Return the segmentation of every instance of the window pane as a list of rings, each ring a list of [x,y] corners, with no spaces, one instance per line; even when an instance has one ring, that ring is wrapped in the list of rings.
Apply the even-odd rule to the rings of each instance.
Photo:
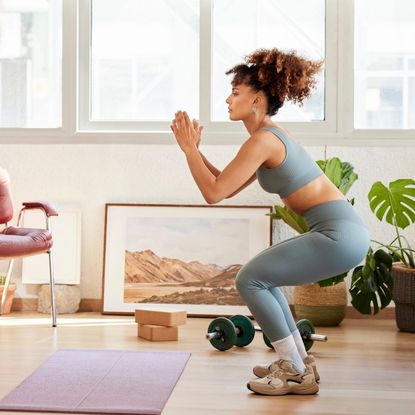
[[[413,109],[408,113],[409,120],[408,121],[408,128],[413,129],[415,129],[415,81],[415,77],[411,77],[410,79],[409,77],[409,83],[408,104],[408,108],[409,108]]]
[[[225,99],[229,94],[231,77],[225,75],[226,70],[238,63],[242,62],[244,56],[259,48],[271,48],[276,47],[283,50],[289,50],[293,49],[305,57],[317,60],[325,58],[325,0],[216,0],[214,4],[213,25],[213,91],[212,118],[216,121],[225,121],[229,119]],[[280,121],[301,121],[324,120],[324,72],[322,71],[318,79],[318,86],[309,100],[305,101],[302,108],[287,101],[275,117]]]
[[[355,128],[364,129],[401,129],[414,128],[415,102],[413,96],[413,74],[415,57],[415,43],[411,40],[415,39],[415,2],[411,0],[367,0],[355,2],[355,61],[354,122]]]
[[[170,121],[177,109],[186,109],[195,117],[199,116],[199,0],[155,0],[149,1],[127,0],[93,0],[92,5],[92,73],[91,120],[96,121],[110,120],[143,121]]]
[[[31,1],[13,0],[2,0],[0,4],[0,127],[7,128],[52,128],[61,126],[61,101],[62,19],[61,2],[56,0],[35,0]]]

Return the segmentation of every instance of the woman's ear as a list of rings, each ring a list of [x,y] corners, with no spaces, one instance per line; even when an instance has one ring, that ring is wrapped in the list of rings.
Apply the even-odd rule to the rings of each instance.
[[[254,105],[258,107],[260,107],[266,105],[267,105],[267,100],[265,94],[261,91],[259,91],[256,95],[254,99],[253,104]]]

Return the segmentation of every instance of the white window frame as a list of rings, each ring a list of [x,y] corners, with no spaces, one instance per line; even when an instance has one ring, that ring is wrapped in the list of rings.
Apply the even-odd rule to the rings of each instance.
[[[61,128],[0,128],[0,143],[28,143],[47,144],[73,143],[82,144],[91,143],[102,144],[109,143],[162,144],[176,144],[169,127],[170,122],[89,122],[89,87],[91,0],[63,0],[62,124]],[[299,122],[281,122],[299,141],[306,145],[367,146],[415,146],[415,130],[392,130],[355,129],[353,124],[354,112],[354,2],[360,0],[326,0],[325,121]],[[203,144],[240,145],[248,136],[241,123],[221,122],[210,122],[211,73],[203,68],[211,67],[212,39],[211,35],[212,13],[212,0],[201,0],[200,45],[200,121],[205,126]]]
[[[415,146],[415,129],[354,129],[354,17],[355,13],[354,6],[356,0],[338,0],[339,4],[339,30],[341,42],[339,44],[339,54],[340,58],[339,67],[338,90],[341,95],[339,101],[338,116],[339,122],[338,131],[338,135],[344,137],[344,139],[353,144],[362,143],[373,145],[410,145]]]
[[[0,128],[0,143],[25,143],[29,142],[44,143],[52,143],[61,142],[65,137],[75,134],[76,118],[76,64],[77,60],[76,45],[77,34],[76,29],[77,10],[76,6],[77,0],[62,0],[62,93],[61,97],[62,119],[62,123],[61,127],[53,128]]]
[[[166,122],[151,122],[97,121],[93,122],[89,120],[90,104],[89,98],[91,86],[90,77],[91,11],[91,0],[83,0],[80,4],[80,71],[79,88],[79,131],[85,133],[98,131],[104,133],[116,132],[122,134],[134,131],[135,136],[146,138],[150,134],[157,134],[150,143],[164,144],[171,143],[170,121]],[[241,123],[211,121],[212,79],[212,71],[207,68],[212,68],[212,16],[213,0],[200,0],[200,68],[199,119],[204,128],[204,143],[237,144],[241,142],[241,137],[246,137],[246,132]],[[314,134],[319,137],[322,133],[335,133],[336,127],[336,88],[337,36],[335,35],[326,40],[326,84],[331,86],[325,88],[325,120],[308,122],[286,122],[280,124],[297,134]],[[327,32],[336,34],[336,2],[326,0],[326,22]]]

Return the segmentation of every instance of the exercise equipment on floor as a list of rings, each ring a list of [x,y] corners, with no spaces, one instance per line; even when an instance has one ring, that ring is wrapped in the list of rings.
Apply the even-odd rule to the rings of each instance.
[[[251,343],[257,331],[262,332],[261,328],[254,326],[250,318],[244,315],[236,315],[229,318],[221,317],[216,318],[210,323],[206,337],[215,348],[221,351],[228,350],[234,346],[243,347]],[[308,351],[312,346],[315,341],[327,341],[327,336],[315,333],[314,325],[308,319],[301,319],[296,324],[304,343],[305,349]],[[263,337],[264,341],[268,347],[272,348],[271,342],[263,332]]]

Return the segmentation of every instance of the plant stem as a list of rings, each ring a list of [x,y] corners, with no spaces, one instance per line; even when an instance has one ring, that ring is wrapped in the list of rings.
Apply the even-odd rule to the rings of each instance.
[[[395,248],[399,249],[403,251],[407,250],[408,251],[415,252],[415,250],[410,248],[404,248],[397,246],[389,244],[385,244],[381,242],[374,240],[370,240],[373,242],[387,248]]]
[[[392,201],[390,201],[390,205],[392,210],[393,218],[393,224],[395,228],[396,233],[399,246],[400,256],[403,262],[407,267],[408,265],[407,261],[405,258],[402,252],[403,252],[403,250],[400,236],[398,227],[396,223],[396,213],[394,210]]]

